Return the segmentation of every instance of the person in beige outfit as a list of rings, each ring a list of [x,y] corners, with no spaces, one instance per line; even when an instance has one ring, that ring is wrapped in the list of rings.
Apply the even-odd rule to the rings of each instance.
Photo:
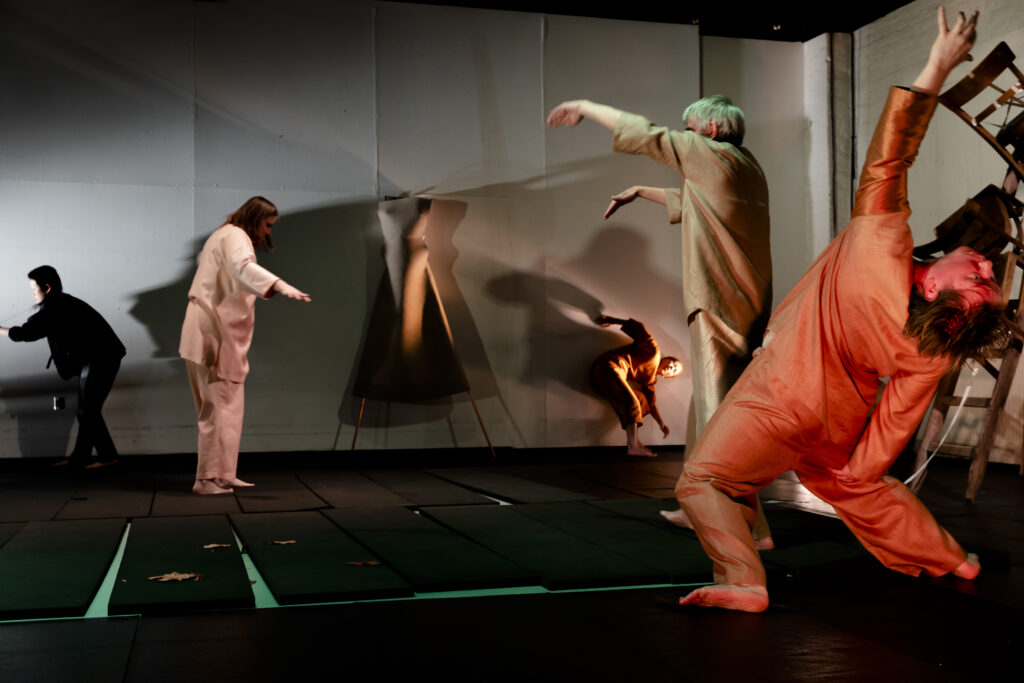
[[[235,486],[253,486],[237,478],[237,464],[244,409],[244,382],[249,370],[247,355],[254,331],[254,306],[257,297],[267,299],[278,293],[289,298],[309,302],[309,296],[257,264],[255,251],[272,249],[271,230],[278,217],[277,207],[268,200],[257,196],[249,199],[210,235],[199,254],[197,270],[188,294],[189,300],[182,329],[179,354],[185,360],[198,416],[198,463],[193,492],[199,494],[231,493]]]
[[[679,188],[633,186],[615,195],[604,215],[606,220],[622,206],[639,198],[666,205],[669,223],[681,225],[684,309],[690,340],[693,410],[685,438],[688,453],[726,395],[751,360],[753,350],[760,345],[771,309],[772,275],[768,186],[762,168],[752,153],[743,145],[746,124],[742,110],[721,94],[694,101],[683,111],[684,131],[656,125],[643,116],[587,100],[566,101],[553,109],[547,120],[549,127],[574,126],[587,118],[613,131],[613,149],[620,153],[643,154],[676,170],[680,176]],[[758,524],[754,531],[759,549],[774,548],[770,529],[759,506]],[[684,512],[677,510],[660,512],[666,519],[682,527],[691,528]]]

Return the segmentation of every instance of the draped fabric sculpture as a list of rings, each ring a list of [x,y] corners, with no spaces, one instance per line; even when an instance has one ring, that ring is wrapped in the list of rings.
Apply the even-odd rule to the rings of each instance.
[[[412,402],[441,398],[466,391],[489,447],[493,448],[472,398],[465,373],[455,350],[452,335],[429,263],[426,236],[431,199],[422,197],[408,197],[382,201],[377,210],[384,241],[383,254],[385,268],[371,312],[361,359],[352,394],[362,399],[352,445],[354,449],[365,400]]]
[[[364,348],[353,392],[356,396],[388,401],[415,401],[433,399],[467,391],[470,386],[455,351],[449,326],[428,261],[428,251],[425,239],[431,200],[420,196],[381,201],[378,211],[384,242],[383,252],[385,267],[371,314]]]

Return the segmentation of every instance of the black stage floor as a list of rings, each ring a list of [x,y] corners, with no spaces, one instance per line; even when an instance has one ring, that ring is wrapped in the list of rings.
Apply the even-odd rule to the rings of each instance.
[[[430,673],[446,680],[839,681],[1020,681],[1019,651],[1024,640],[1024,482],[1014,467],[992,464],[975,504],[965,503],[966,461],[934,462],[921,497],[963,546],[980,554],[984,570],[977,580],[910,578],[883,569],[794,480],[783,477],[763,497],[778,548],[761,553],[769,573],[770,609],[759,615],[676,606],[692,585],[710,581],[710,566],[693,536],[662,521],[657,510],[673,508],[672,487],[682,454],[667,450],[654,460],[626,459],[619,449],[563,449],[546,451],[434,451],[243,455],[241,474],[258,485],[230,496],[191,496],[192,456],[124,457],[116,467],[82,473],[51,468],[48,461],[0,460],[0,681],[300,681],[325,671],[334,678],[383,681]]]

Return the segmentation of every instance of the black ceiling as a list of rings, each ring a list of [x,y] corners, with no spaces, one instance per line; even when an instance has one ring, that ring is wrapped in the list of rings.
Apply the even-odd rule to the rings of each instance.
[[[777,2],[738,2],[726,0],[673,1],[657,0],[626,2],[619,0],[611,2],[577,2],[569,0],[476,0],[410,0],[417,3],[456,6],[669,23],[699,25],[701,35],[803,42],[826,32],[851,32],[907,4],[911,0],[860,0]]]

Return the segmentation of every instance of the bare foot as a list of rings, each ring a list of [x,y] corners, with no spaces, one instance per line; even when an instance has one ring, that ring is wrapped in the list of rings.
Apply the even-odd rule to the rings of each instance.
[[[643,445],[639,445],[632,447],[627,447],[627,456],[648,457],[656,457],[657,454]]]
[[[663,510],[659,512],[661,516],[670,522],[680,527],[693,530],[692,524],[682,509],[680,509],[671,511]]]
[[[768,607],[769,601],[766,589],[761,586],[721,585],[717,584],[696,589],[686,596],[680,599],[679,604],[721,608],[756,613],[762,612]]]
[[[210,495],[232,493],[234,489],[227,487],[222,487],[217,485],[213,479],[200,479],[195,482],[192,489],[192,493],[199,495]]]
[[[977,555],[973,553],[968,553],[967,559],[952,572],[957,577],[969,580],[976,578],[981,569],[980,561]]]
[[[774,542],[771,536],[765,537],[760,539],[756,538],[754,540],[755,547],[759,550],[771,550],[775,548]]]
[[[213,481],[216,485],[224,488],[237,487],[254,487],[253,483],[246,482],[235,477],[230,478],[214,478]]]
[[[118,458],[113,459],[108,461],[97,460],[86,465],[85,464],[85,469],[98,469],[118,464]]]

